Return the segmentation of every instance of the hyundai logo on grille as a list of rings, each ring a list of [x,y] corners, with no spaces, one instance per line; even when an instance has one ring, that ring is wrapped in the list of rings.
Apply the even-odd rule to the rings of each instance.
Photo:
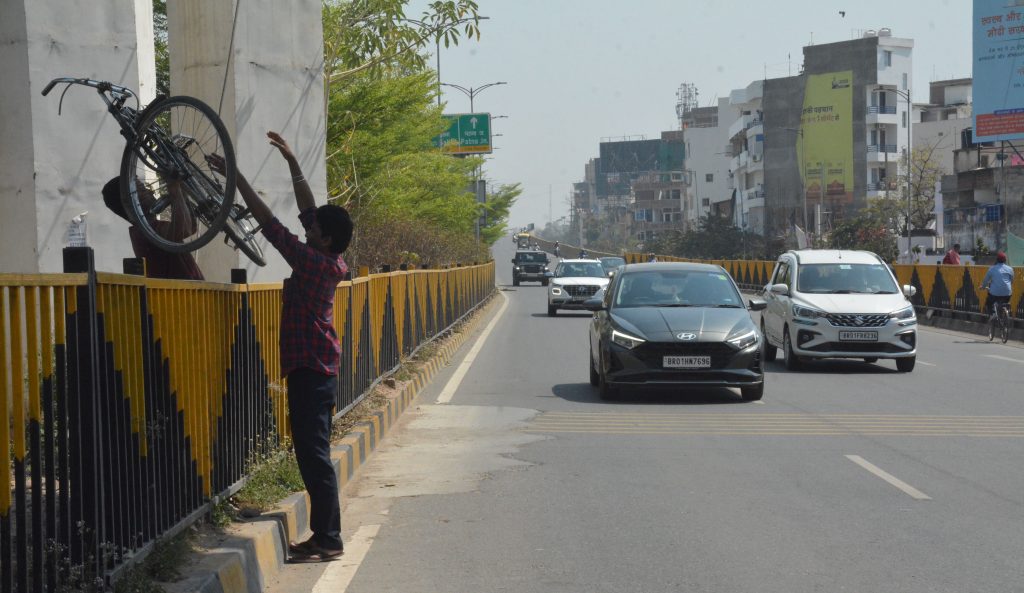
[[[697,339],[697,334],[693,333],[684,332],[676,334],[676,337],[680,340],[687,341],[691,341]]]

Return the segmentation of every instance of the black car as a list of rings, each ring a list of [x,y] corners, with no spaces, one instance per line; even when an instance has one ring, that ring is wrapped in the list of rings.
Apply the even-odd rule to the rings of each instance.
[[[624,257],[610,256],[600,257],[599,260],[606,273],[611,274],[616,269],[626,263]]]
[[[518,287],[521,281],[538,281],[544,286],[548,285],[548,266],[549,260],[545,252],[533,250],[518,250],[512,260],[513,267],[513,285]]]
[[[644,263],[620,267],[605,292],[586,302],[587,308],[596,311],[590,327],[590,383],[599,388],[602,399],[614,397],[620,389],[632,386],[711,386],[740,388],[744,401],[759,400],[763,395],[762,338],[734,281],[721,266],[687,263]],[[748,303],[751,310],[764,310],[765,301],[753,299]]]

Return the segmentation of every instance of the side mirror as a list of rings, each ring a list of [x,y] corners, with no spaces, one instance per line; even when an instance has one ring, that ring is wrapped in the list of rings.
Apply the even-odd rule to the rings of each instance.
[[[545,277],[550,278],[554,277],[554,273],[550,271],[548,271],[544,273]]]
[[[511,261],[510,259],[511,263],[515,264],[516,262],[517,261],[513,258]]]
[[[767,309],[767,302],[763,300],[759,299],[750,299],[748,305],[749,310],[754,311],[759,311]]]
[[[902,288],[903,293],[907,298],[911,298],[917,294],[917,288],[911,285],[903,285]]]
[[[789,295],[789,287],[784,283],[779,283],[770,286],[770,291],[775,294],[780,295]]]
[[[604,306],[603,299],[593,298],[585,300],[582,304],[585,309],[592,311],[599,311],[604,310]]]

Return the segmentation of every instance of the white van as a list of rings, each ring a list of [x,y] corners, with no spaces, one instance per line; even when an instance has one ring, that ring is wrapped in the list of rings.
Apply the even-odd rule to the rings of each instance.
[[[871,364],[881,358],[894,359],[899,372],[913,371],[916,360],[917,318],[910,300],[917,290],[909,285],[900,287],[890,267],[875,254],[863,251],[829,250],[787,251],[778,258],[770,283],[764,288],[763,295],[768,305],[761,318],[761,330],[765,337],[764,360],[774,361],[778,349],[782,349],[785,366],[797,371],[805,360],[817,358],[859,358]]]

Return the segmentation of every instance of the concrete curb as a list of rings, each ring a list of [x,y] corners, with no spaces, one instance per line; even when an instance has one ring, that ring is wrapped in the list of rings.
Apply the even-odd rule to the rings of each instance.
[[[185,570],[185,576],[177,582],[162,585],[168,593],[261,593],[269,580],[280,572],[285,564],[287,543],[304,537],[308,532],[308,496],[303,492],[294,494],[281,501],[278,506],[245,523],[231,525],[219,545],[194,555],[194,561]],[[354,425],[343,439],[331,449],[340,489],[350,481],[421,391],[441,369],[448,365],[452,357],[487,316],[475,315],[461,331],[445,340],[436,354],[421,367],[399,393],[393,396],[383,409],[377,411],[366,421]],[[485,309],[492,306],[491,302],[484,305]]]

